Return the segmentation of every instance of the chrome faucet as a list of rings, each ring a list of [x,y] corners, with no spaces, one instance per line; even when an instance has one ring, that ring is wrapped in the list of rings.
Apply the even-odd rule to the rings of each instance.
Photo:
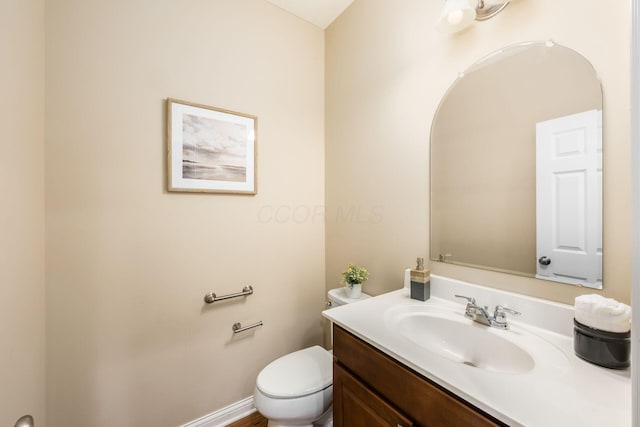
[[[485,325],[502,329],[508,329],[508,325],[506,313],[509,313],[515,315],[520,315],[521,313],[515,310],[510,309],[501,305],[496,306],[493,315],[489,315],[488,306],[483,307],[476,304],[475,298],[455,294],[455,297],[467,299],[467,304],[465,310],[465,317],[469,318],[478,323]]]

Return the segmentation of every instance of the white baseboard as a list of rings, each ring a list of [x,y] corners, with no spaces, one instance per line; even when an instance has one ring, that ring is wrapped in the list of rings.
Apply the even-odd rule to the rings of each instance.
[[[253,396],[251,396],[212,413],[190,422],[183,425],[180,427],[224,427],[249,415],[256,412]]]

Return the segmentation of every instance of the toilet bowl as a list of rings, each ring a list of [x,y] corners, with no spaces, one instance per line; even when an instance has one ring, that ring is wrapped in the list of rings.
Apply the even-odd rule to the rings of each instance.
[[[317,345],[281,357],[272,362],[262,370],[258,376],[254,393],[254,403],[259,412],[269,420],[268,427],[310,427],[330,410],[332,399],[332,354]]]
[[[333,427],[332,408],[332,354],[328,351],[319,346],[313,346],[283,356],[275,360],[265,367],[258,375],[254,392],[254,404],[257,410],[268,419],[268,427]],[[362,300],[371,297],[363,293],[360,299],[347,298],[343,288],[329,290],[329,307],[334,307]]]

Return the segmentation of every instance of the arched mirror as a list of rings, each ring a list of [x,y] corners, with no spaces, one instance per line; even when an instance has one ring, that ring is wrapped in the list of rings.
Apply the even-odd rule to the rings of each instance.
[[[459,76],[445,94],[435,114],[431,134],[431,260],[451,263],[602,289],[602,87],[593,66],[582,55],[571,49],[548,41],[523,43],[501,49],[480,60]]]

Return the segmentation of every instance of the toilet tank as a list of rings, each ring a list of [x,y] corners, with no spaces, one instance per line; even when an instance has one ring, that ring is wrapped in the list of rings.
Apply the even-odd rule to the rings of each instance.
[[[360,301],[370,298],[372,296],[364,293],[361,294],[360,298],[348,298],[345,291],[344,287],[340,287],[329,290],[327,294],[327,309],[329,309],[348,304]],[[328,325],[329,331],[325,330],[325,343],[327,349],[331,349],[333,342],[333,334],[332,323],[327,320],[326,323]],[[330,339],[326,340],[328,336]]]
[[[340,288],[335,288],[328,291],[327,296],[328,300],[327,305],[327,309],[331,308],[371,298],[369,294],[362,293],[360,298],[348,298],[345,291],[344,287],[338,287]]]

